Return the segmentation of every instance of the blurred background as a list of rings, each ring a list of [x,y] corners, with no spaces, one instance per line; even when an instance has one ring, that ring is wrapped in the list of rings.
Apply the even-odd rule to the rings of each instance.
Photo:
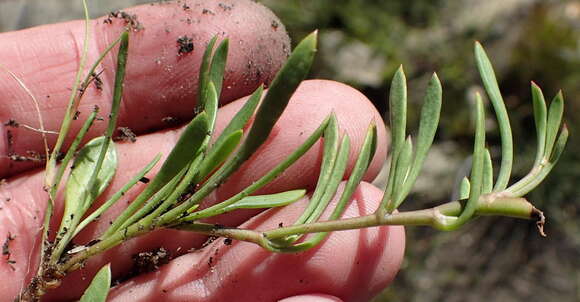
[[[393,0],[389,1],[351,0],[260,0],[281,18],[295,43],[314,29],[320,29],[320,49],[312,77],[333,79],[347,83],[359,89],[373,101],[379,110],[388,116],[386,101],[391,77],[400,64],[404,65],[408,81],[410,129],[416,129],[418,114],[428,79],[435,70],[443,83],[444,101],[440,130],[423,172],[412,195],[402,209],[416,209],[430,207],[450,199],[456,185],[457,171],[465,170],[472,143],[472,110],[474,93],[482,89],[473,58],[473,42],[478,39],[484,45],[493,63],[510,116],[515,140],[515,156],[514,179],[527,173],[533,161],[536,140],[532,114],[530,87],[531,79],[542,87],[548,101],[559,91],[563,89],[566,102],[565,118],[570,128],[571,138],[563,158],[545,182],[527,197],[547,215],[546,238],[540,238],[534,223],[509,219],[482,218],[458,231],[445,233],[421,227],[407,227],[408,244],[403,268],[393,284],[374,300],[384,301],[580,301],[580,147],[577,136],[580,120],[576,115],[580,107],[580,1],[530,0],[468,0],[446,1]],[[82,17],[79,0],[0,0],[0,32]],[[145,0],[102,0],[90,2],[92,16],[97,16],[135,4],[150,2]],[[495,121],[490,117],[488,133],[490,147],[496,156],[500,151]]]

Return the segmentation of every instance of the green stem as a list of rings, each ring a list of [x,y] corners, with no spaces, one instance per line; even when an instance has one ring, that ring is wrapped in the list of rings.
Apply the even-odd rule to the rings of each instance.
[[[374,214],[352,218],[312,223],[313,224],[291,226],[283,228],[275,229],[263,232],[263,236],[269,239],[279,238],[294,234],[300,234],[335,231],[355,229],[385,225],[422,225],[435,227],[437,224],[437,215],[455,216],[460,214],[465,205],[462,201],[453,201],[430,209],[393,213],[381,218]],[[493,193],[479,200],[475,215],[491,215],[506,216],[527,219],[534,218],[534,207],[525,198],[512,198],[498,197],[494,200]]]
[[[293,247],[279,247],[272,245],[271,240],[294,235],[357,229],[388,225],[422,225],[436,227],[438,223],[438,215],[453,216],[460,215],[465,205],[462,201],[453,201],[433,208],[414,211],[393,213],[381,218],[374,214],[359,217],[297,225],[274,229],[262,232],[245,229],[231,228],[225,228],[221,226],[203,223],[184,224],[172,227],[208,235],[225,237],[243,241],[255,243],[271,251],[278,252],[294,252]],[[525,219],[538,219],[538,227],[543,226],[544,221],[542,212],[536,209],[524,198],[501,197],[497,192],[485,196],[480,199],[475,215],[481,216],[490,215],[506,216]]]

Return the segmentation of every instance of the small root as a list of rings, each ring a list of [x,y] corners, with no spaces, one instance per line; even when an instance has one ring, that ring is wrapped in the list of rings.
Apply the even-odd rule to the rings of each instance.
[[[536,219],[536,224],[538,231],[542,237],[547,237],[546,233],[544,231],[544,226],[546,221],[545,216],[542,211],[534,207],[532,209],[532,213],[531,217]]]

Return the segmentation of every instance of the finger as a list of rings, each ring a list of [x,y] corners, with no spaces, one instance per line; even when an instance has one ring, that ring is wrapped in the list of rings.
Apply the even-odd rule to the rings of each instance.
[[[254,244],[243,242],[234,242],[231,246],[224,245],[223,240],[217,240],[201,252],[187,254],[172,261],[158,270],[135,278],[114,289],[110,295],[110,301],[207,301],[275,301],[296,295],[316,293],[330,295],[345,301],[368,301],[392,281],[401,264],[404,251],[404,232],[402,227],[377,227],[365,229],[331,233],[328,238],[322,245],[305,252],[289,254],[277,254],[271,253]],[[279,210],[270,210],[253,218],[241,226],[250,229],[267,230],[277,228],[279,223],[290,224],[299,216],[308,202],[304,200]],[[382,196],[382,191],[367,183],[361,183],[345,213],[345,218],[371,214],[379,204]]]
[[[272,136],[250,161],[206,200],[208,204],[228,197],[244,188],[266,173],[301,143],[320,123],[332,110],[336,113],[340,128],[351,137],[353,153],[349,161],[349,167],[353,165],[357,153],[363,140],[368,124],[373,120],[377,122],[379,136],[377,152],[365,178],[370,180],[377,174],[386,153],[386,134],[381,118],[372,105],[362,94],[346,85],[330,81],[313,80],[304,82],[293,96],[288,107],[277,124]],[[46,197],[42,189],[42,175],[36,174],[26,178],[22,177],[9,182],[0,193],[0,198],[9,196],[12,200],[0,214],[6,216],[7,221],[23,213],[25,217],[19,217],[10,224],[0,226],[0,236],[9,232],[16,234],[18,229],[18,239],[11,242],[19,259],[16,274],[26,274],[27,253],[36,245],[32,234],[37,234],[40,226],[39,218],[44,210]],[[194,247],[199,247],[205,240],[205,236],[195,236],[186,232],[168,231],[158,231],[138,239],[129,241],[88,263],[85,269],[75,273],[65,280],[65,284],[59,292],[74,297],[86,286],[86,282],[78,282],[85,277],[89,277],[104,263],[111,262],[115,276],[122,275],[131,269],[130,256],[136,253],[153,249],[162,245],[175,255]],[[104,199],[116,192],[121,186],[159,152],[168,154],[178,135],[177,131],[141,136],[135,144],[118,144],[120,168],[111,187],[106,193]],[[321,145],[318,143],[302,158],[272,183],[257,194],[301,188],[312,188],[316,181],[321,158]],[[125,198],[101,216],[99,221],[82,233],[77,243],[82,244],[99,235],[109,226],[109,221],[113,220],[142,187],[125,194]],[[218,130],[223,129],[225,124],[242,105],[243,99],[222,107],[218,116]],[[218,222],[227,225],[237,225],[252,216],[256,212],[248,211],[239,211],[221,216]],[[10,268],[0,263],[0,268],[9,274]],[[20,287],[16,284],[8,284],[12,291]],[[57,204],[57,211],[62,210],[62,204]]]
[[[117,38],[125,26],[128,18],[139,23],[140,27],[131,32],[128,65],[119,125],[129,127],[138,134],[175,125],[166,123],[168,119],[186,121],[192,117],[201,58],[207,43],[214,35],[230,39],[230,49],[223,88],[222,101],[227,102],[249,94],[261,83],[270,81],[285,59],[289,48],[289,39],[279,20],[267,9],[261,5],[249,0],[238,1],[232,0],[209,1],[196,0],[172,2],[141,6],[130,9],[117,18],[109,16],[92,21],[87,64],[92,65],[107,46]],[[0,34],[0,62],[21,78],[38,100],[46,129],[58,131],[66,108],[83,47],[84,21],[73,21],[65,23],[43,26],[20,31]],[[16,162],[10,159],[10,155],[44,154],[41,135],[21,127],[10,127],[6,125],[11,119],[23,125],[40,128],[34,104],[21,87],[5,72],[0,72],[0,179],[40,164],[36,161]],[[115,55],[109,55],[98,70],[103,83],[101,91],[92,84],[87,91],[79,110],[81,118],[73,123],[72,134],[81,127],[83,118],[87,116],[95,105],[99,106],[103,115],[108,114],[112,95],[115,67]],[[193,50],[189,52],[179,52],[180,46],[176,41],[185,36],[192,39]],[[97,123],[88,135],[94,136],[102,134],[107,123]],[[56,141],[56,135],[48,135],[51,146]]]

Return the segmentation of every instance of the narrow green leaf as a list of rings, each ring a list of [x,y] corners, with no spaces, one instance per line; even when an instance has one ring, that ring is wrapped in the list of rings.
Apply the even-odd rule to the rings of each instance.
[[[533,104],[533,108],[536,127],[537,137],[537,152],[535,161],[534,166],[539,165],[544,155],[546,144],[547,120],[547,109],[545,100],[542,91],[539,86],[532,82],[531,87]]]
[[[299,200],[305,196],[306,190],[298,189],[300,190],[293,190],[280,193],[263,195],[248,196],[240,199],[234,203],[220,209],[212,213],[206,212],[206,214],[199,215],[196,219],[200,219],[221,214],[240,209],[251,209],[270,208],[284,206]]]
[[[129,39],[129,35],[126,31],[121,35],[121,39],[118,52],[114,86],[113,93],[113,98],[111,107],[111,111],[109,115],[109,121],[105,136],[111,138],[116,128],[118,118],[119,114],[118,114],[123,94],[124,86],[124,82],[126,71],[126,66],[128,57]]]
[[[196,176],[193,182],[197,183],[204,179],[220,165],[226,160],[239,144],[243,136],[243,131],[241,129],[231,133],[223,140],[219,144],[215,144],[207,155],[204,159],[199,169],[199,172]]]
[[[120,214],[104,235],[104,237],[108,236],[118,230],[120,225],[136,212],[143,204],[146,201],[179,173],[194,157],[208,134],[208,120],[206,112],[203,112],[198,115],[187,125],[176,144],[162,166],[160,170],[155,177],[135,200],[128,206],[124,212]]]
[[[507,187],[511,173],[513,161],[513,141],[509,118],[503,99],[501,95],[492,65],[489,59],[480,43],[476,41],[475,46],[475,57],[478,69],[487,93],[494,108],[500,129],[502,156],[501,165],[494,189],[496,192],[504,190]]]
[[[117,155],[114,144],[110,144],[106,153],[105,159],[102,163],[101,169],[96,177],[96,181],[94,186],[88,187],[92,177],[93,172],[96,168],[97,161],[106,138],[101,136],[92,140],[81,149],[73,162],[66,186],[64,211],[59,233],[74,232],[77,223],[100,194],[107,188],[116,172],[118,162]]]
[[[197,99],[196,112],[201,112],[205,106],[205,98],[207,87],[211,79],[210,80],[209,70],[211,61],[211,57],[214,46],[218,36],[214,36],[208,43],[203,55],[200,67],[198,85]]]
[[[337,176],[333,172],[337,159],[337,154],[338,156],[340,142],[338,124],[335,114],[331,113],[329,122],[324,132],[324,146],[321,166],[317,183],[314,191],[308,205],[305,209],[302,214],[294,224],[302,224],[308,221],[309,218],[318,206],[327,188],[328,182],[332,175]],[[342,179],[342,175],[339,175],[340,179]]]
[[[267,93],[259,107],[252,126],[244,143],[237,157],[237,161],[245,161],[267,139],[274,125],[285,109],[292,95],[299,85],[305,78],[310,70],[316,49],[316,44],[317,32],[314,32],[302,40],[296,47],[288,59],[286,63],[278,73],[269,88]]]
[[[469,198],[470,190],[470,183],[468,178],[466,177],[464,177],[461,182],[460,184],[459,195],[459,200],[461,200]]]
[[[99,270],[84,293],[79,301],[82,302],[105,302],[107,298],[110,289],[111,279],[111,273],[110,264],[107,264]]]
[[[391,146],[391,162],[389,175],[383,199],[379,208],[379,212],[386,208],[393,208],[394,204],[391,200],[395,178],[395,171],[399,154],[402,150],[406,134],[407,99],[406,80],[402,65],[401,65],[395,74],[391,84],[389,99],[391,135],[392,139]]]
[[[238,209],[249,209],[266,208],[270,208],[284,206],[299,200],[305,196],[306,190],[301,189],[297,190],[293,190],[280,193],[264,195],[248,196],[231,205],[228,206],[223,209],[224,212],[227,212]]]
[[[402,65],[400,66],[393,79],[391,84],[389,100],[390,116],[390,123],[392,135],[392,144],[394,151],[404,144],[406,133],[407,101],[407,94],[406,79]]]
[[[477,111],[476,120],[476,130],[472,166],[470,178],[470,191],[468,200],[463,210],[456,220],[452,220],[448,225],[439,226],[444,230],[454,230],[465,224],[474,214],[478,204],[482,191],[485,150],[485,113],[482,98],[478,95],[476,102]]]
[[[326,185],[324,193],[316,202],[316,207],[311,213],[305,223],[313,222],[319,219],[336,193],[336,191],[343,178],[348,162],[350,147],[350,138],[346,133],[342,140],[339,151],[336,157],[336,163],[335,163]]]
[[[544,157],[545,156],[548,160],[551,156],[552,152],[561,123],[563,114],[564,106],[564,102],[561,90],[554,98],[551,103],[549,108],[548,115],[547,123],[546,144]]]
[[[215,84],[215,90],[219,99],[221,94],[227,57],[229,45],[229,39],[224,39],[218,46],[216,49],[212,59],[209,74],[210,81]]]
[[[491,156],[489,151],[486,147],[485,149],[484,158],[483,169],[483,173],[482,194],[486,194],[492,192],[493,188],[493,166]]]
[[[567,127],[564,123],[564,125],[556,142],[552,153],[550,159],[551,164],[554,165],[556,164],[564,150],[569,136],[569,132]]]

